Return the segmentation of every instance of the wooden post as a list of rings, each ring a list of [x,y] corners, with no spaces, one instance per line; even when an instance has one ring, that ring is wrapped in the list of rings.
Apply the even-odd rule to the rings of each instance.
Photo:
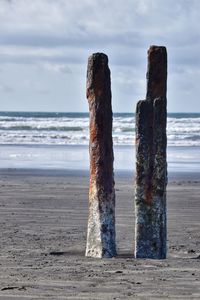
[[[155,46],[151,46],[148,52],[147,90],[146,99],[138,102],[136,112],[136,178],[135,201],[135,212],[136,216],[135,231],[136,238],[135,247],[135,258],[149,258],[162,259],[166,258],[166,196],[167,174],[166,149],[167,140],[166,135],[166,120],[167,116],[166,107],[167,102],[166,98],[167,82],[167,53],[165,47]]]
[[[87,78],[87,97],[89,105],[90,117],[90,143],[89,147],[90,157],[90,178],[89,201],[89,213],[86,252],[86,256],[103,258],[104,257],[112,257],[116,255],[115,236],[115,193],[114,186],[113,163],[112,121],[111,91],[110,72],[108,65],[108,57],[102,53],[95,53],[89,57],[88,61]]]

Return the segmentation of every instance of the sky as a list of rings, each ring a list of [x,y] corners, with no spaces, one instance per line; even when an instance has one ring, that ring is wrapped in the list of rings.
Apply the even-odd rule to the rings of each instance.
[[[168,57],[168,90],[167,95],[169,112],[200,112],[200,0],[65,0],[0,0],[0,111],[34,111],[87,112],[89,107],[85,96],[87,61],[89,56],[96,52],[102,52],[108,54],[111,73],[112,97],[113,112],[135,112],[136,102],[145,98],[146,90],[147,51],[150,45],[161,45],[167,47]]]

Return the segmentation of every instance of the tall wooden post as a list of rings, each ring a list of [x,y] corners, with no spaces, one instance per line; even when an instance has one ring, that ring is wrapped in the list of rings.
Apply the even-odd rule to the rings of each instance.
[[[136,114],[136,179],[135,202],[136,223],[135,226],[135,258],[149,258],[162,259],[166,258],[166,196],[167,174],[166,149],[167,140],[166,135],[166,119],[167,115],[166,111],[167,69],[167,53],[165,47],[155,46],[151,46],[148,53],[147,88],[146,100],[139,101],[137,105]]]
[[[112,257],[116,255],[115,236],[115,193],[114,186],[113,163],[112,121],[111,91],[110,72],[108,65],[108,57],[102,53],[95,53],[89,57],[87,73],[87,97],[89,105],[90,117],[90,143],[89,147],[90,157],[90,178],[89,201],[89,213],[86,252],[86,256],[95,257]]]

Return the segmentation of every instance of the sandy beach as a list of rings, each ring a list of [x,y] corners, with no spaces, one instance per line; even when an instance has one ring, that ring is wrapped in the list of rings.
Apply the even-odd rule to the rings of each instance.
[[[168,185],[168,256],[166,260],[134,260],[134,233],[133,176],[129,174],[116,175],[116,219],[118,256],[113,259],[93,259],[84,257],[85,248],[88,206],[88,172],[45,170],[23,170],[5,169],[0,171],[0,223],[1,227],[0,276],[0,299],[105,299],[200,299],[200,222],[199,197],[200,191],[198,175],[186,174],[176,174],[172,176]]]
[[[0,201],[0,300],[191,300],[200,300],[200,71],[199,46],[200,0],[188,1],[130,0],[124,1],[70,0],[0,0]],[[90,201],[90,213],[88,207]]]

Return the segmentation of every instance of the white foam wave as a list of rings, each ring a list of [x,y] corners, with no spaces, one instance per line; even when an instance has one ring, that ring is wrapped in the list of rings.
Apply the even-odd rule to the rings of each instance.
[[[55,116],[51,117],[39,117],[9,116],[0,116],[0,144],[61,144],[59,145],[68,144],[70,145],[75,144],[83,145],[89,143],[89,117],[77,117],[73,118],[73,116],[67,117],[68,116],[58,117]],[[168,141],[168,146],[200,146],[200,117],[195,117],[191,118],[187,117],[182,118],[178,117],[168,117],[167,129]],[[115,145],[133,145],[135,140],[135,117],[125,116],[113,116],[113,141]]]

